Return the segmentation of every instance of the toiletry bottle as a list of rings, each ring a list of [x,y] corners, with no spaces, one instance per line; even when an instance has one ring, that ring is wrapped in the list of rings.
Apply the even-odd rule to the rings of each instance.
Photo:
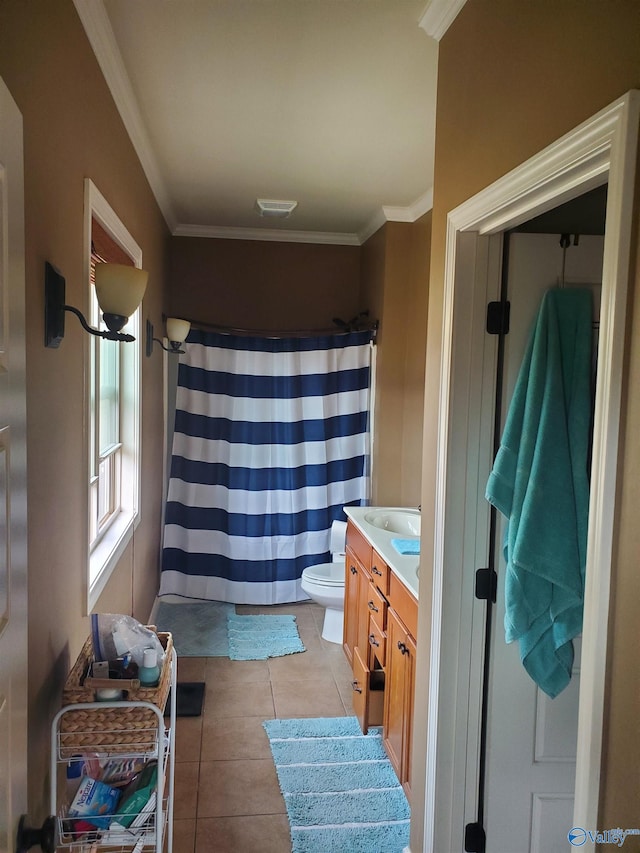
[[[142,687],[154,687],[158,685],[160,674],[160,669],[157,662],[157,654],[156,650],[152,648],[148,648],[143,651],[143,664],[139,669],[138,676]]]

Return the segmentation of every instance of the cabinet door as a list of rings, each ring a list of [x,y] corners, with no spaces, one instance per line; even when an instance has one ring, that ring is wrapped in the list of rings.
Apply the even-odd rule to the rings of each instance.
[[[383,738],[385,748],[408,797],[410,796],[412,731],[413,723],[415,660],[416,648],[415,642],[393,610],[389,608],[387,626],[387,673]]]
[[[353,666],[353,651],[358,641],[358,619],[360,592],[359,584],[360,574],[356,557],[351,550],[347,547],[346,555],[345,596],[344,623],[344,636],[343,647],[349,663]]]
[[[404,648],[406,648],[407,633],[392,609],[388,611],[387,632],[387,651],[386,660],[387,666],[385,690],[385,706],[383,740],[386,751],[400,781],[403,782],[403,759],[405,752],[405,714],[406,672]]]
[[[404,654],[405,664],[405,708],[404,747],[402,782],[408,799],[410,800],[412,774],[411,769],[413,723],[415,684],[416,643],[408,633],[404,641],[407,650]]]
[[[352,699],[354,712],[360,724],[362,730],[365,735],[370,727],[382,725],[383,719],[384,693],[384,673],[380,670],[371,671],[366,662],[362,657],[360,650],[356,647],[354,651],[353,682],[353,695]]]

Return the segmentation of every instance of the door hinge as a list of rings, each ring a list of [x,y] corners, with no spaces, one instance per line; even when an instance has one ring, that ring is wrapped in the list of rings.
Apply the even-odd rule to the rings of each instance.
[[[503,301],[493,301],[488,303],[487,308],[486,330],[488,334],[497,335],[506,335],[509,331],[510,307],[510,302],[505,300]]]
[[[497,574],[492,568],[481,568],[476,571],[475,588],[475,597],[481,600],[490,600],[494,603],[496,602],[497,586]]]
[[[465,853],[485,853],[486,843],[486,836],[482,823],[476,822],[467,824],[465,828],[464,849]]]

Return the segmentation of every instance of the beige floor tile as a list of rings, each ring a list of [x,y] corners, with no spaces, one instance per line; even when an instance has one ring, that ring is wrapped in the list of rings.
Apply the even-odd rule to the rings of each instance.
[[[352,716],[355,712],[353,706],[353,698],[354,696],[352,684],[346,685],[337,684],[337,689],[341,699],[344,709],[345,716]]]
[[[196,762],[200,760],[202,729],[202,716],[198,717],[181,717],[176,719],[176,748],[175,750],[176,762],[182,762],[187,761]]]
[[[201,761],[261,758],[272,758],[268,738],[262,724],[266,718],[262,716],[256,717],[237,717],[205,718],[203,730]]]
[[[263,660],[251,661],[236,661],[226,658],[209,658],[205,670],[207,684],[214,684],[220,682],[269,682],[269,670],[267,661]]]
[[[315,624],[311,625],[298,625],[298,633],[306,651],[321,651],[322,647],[321,643],[322,643],[320,635]]]
[[[182,820],[174,820],[173,829],[173,853],[194,853],[195,848],[196,826],[196,819],[184,819]]]
[[[321,633],[323,625],[325,614],[325,608],[318,605],[315,605],[311,611],[317,628]]]
[[[285,812],[284,800],[280,792],[273,760],[269,758],[244,760],[200,762],[200,786],[198,800],[198,818],[265,814],[279,814]]]
[[[345,716],[345,708],[333,678],[327,677],[321,679],[309,678],[305,680],[291,681],[274,681],[272,685],[276,717],[281,719],[296,718]]]
[[[329,660],[320,649],[318,650],[272,658],[267,662],[272,682],[285,680],[287,681],[331,677],[332,673]]]
[[[317,630],[317,622],[315,614],[316,612],[314,605],[301,605],[296,609],[291,611],[291,615],[294,615],[296,619],[296,624],[300,627],[308,627]]]
[[[291,843],[288,821],[285,815],[258,815],[247,817],[226,817],[201,819],[197,821],[196,853],[255,853],[291,853]]]
[[[335,645],[335,652],[332,650],[323,649],[329,663],[330,669],[337,683],[340,684],[351,685],[353,678],[353,673],[344,653],[342,647]]]
[[[256,716],[265,715],[265,718],[272,717],[275,713],[272,694],[272,686],[269,681],[261,682],[236,683],[232,682],[212,682],[208,680],[207,685],[204,713],[205,718],[220,717]]]
[[[206,663],[208,659],[204,657],[188,657],[178,655],[177,666],[177,673],[178,681],[204,681]]]
[[[174,802],[174,820],[196,818],[199,781],[200,764],[196,762],[176,762],[175,769]]]

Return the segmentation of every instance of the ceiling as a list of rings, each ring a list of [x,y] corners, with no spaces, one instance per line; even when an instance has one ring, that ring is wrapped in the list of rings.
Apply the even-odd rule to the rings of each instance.
[[[387,220],[412,221],[431,208],[438,37],[422,0],[107,0],[73,0],[172,235],[183,235],[360,244]],[[262,218],[255,207],[257,198],[298,201],[295,211],[286,219]],[[440,7],[461,6],[461,0],[431,0]]]

